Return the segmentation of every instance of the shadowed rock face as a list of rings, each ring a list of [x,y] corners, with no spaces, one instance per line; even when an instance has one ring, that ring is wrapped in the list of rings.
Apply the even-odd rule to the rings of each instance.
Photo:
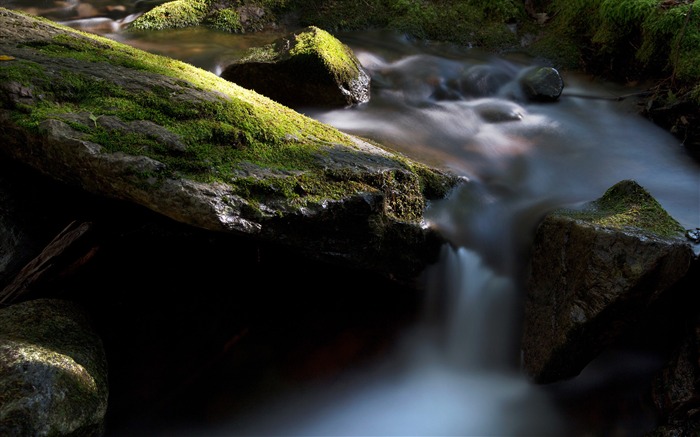
[[[528,275],[524,328],[522,343],[524,368],[535,381],[546,383],[574,377],[599,353],[619,340],[654,314],[676,284],[687,275],[694,259],[693,249],[683,237],[682,228],[663,237],[656,233],[670,225],[674,230],[674,223],[647,193],[633,181],[623,181],[610,189],[603,198],[591,203],[582,211],[559,210],[547,215],[538,227],[532,249]],[[659,216],[654,219],[655,230],[635,227],[615,221],[620,217],[634,216],[636,211],[651,211]],[[637,217],[635,221],[641,223],[646,219]],[[615,208],[607,209],[614,202]]]
[[[0,126],[4,134],[0,151],[55,179],[91,193],[132,202],[183,223],[213,231],[245,235],[294,247],[322,259],[383,272],[390,276],[410,281],[436,258],[442,239],[431,230],[420,227],[426,200],[444,196],[458,181],[453,175],[411,161],[304,116],[261,95],[186,64],[143,52],[121,44],[78,32],[8,10],[0,9],[0,51],[9,59],[0,63]]]

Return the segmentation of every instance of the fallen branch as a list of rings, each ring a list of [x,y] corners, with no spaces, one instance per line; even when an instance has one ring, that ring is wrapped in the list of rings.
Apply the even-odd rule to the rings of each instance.
[[[73,221],[56,236],[42,251],[38,256],[28,263],[0,293],[0,305],[9,305],[18,301],[20,297],[24,297],[31,291],[53,279],[64,277],[72,273],[94,256],[97,251],[97,247],[90,245],[86,251],[83,243],[86,235],[93,228],[90,222],[77,223]]]
[[[585,94],[575,93],[562,93],[560,97],[573,97],[589,99],[605,100],[614,101],[621,101],[631,97],[636,97],[647,96],[653,94],[653,91],[643,91],[624,95],[620,96],[605,96]]]

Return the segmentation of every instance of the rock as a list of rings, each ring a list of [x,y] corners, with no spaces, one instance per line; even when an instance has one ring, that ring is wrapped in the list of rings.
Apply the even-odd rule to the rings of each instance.
[[[222,78],[265,95],[278,102],[291,107],[316,106],[345,106],[359,104],[369,101],[370,95],[370,77],[354,54],[352,50],[327,32],[314,26],[310,26],[290,34],[264,47],[251,49],[243,58],[228,65],[221,73]]]
[[[485,98],[479,98],[468,103],[472,107],[482,120],[489,123],[497,123],[511,121],[518,121],[523,119],[527,111],[521,106],[513,102],[501,99]]]
[[[535,382],[546,383],[574,377],[603,350],[612,345],[653,311],[660,299],[687,274],[694,256],[692,248],[683,235],[683,230],[644,189],[632,181],[622,181],[608,190],[603,197],[579,210],[558,210],[548,214],[538,226],[533,244],[527,277],[527,289],[522,346],[524,370]]]
[[[700,339],[696,328],[695,332],[688,336],[653,382],[652,389],[652,395],[654,403],[665,423],[661,429],[680,428],[685,431],[677,435],[694,435],[690,430],[697,432],[700,428],[700,415],[697,410],[700,394],[698,390],[700,386],[700,367],[698,361]],[[658,435],[675,435],[673,434],[665,434],[660,429]]]
[[[456,87],[464,97],[492,97],[497,95],[500,89],[514,78],[514,74],[506,69],[497,66],[483,64],[485,65],[474,65],[465,70],[456,81]]]
[[[202,0],[195,0],[191,1],[181,0],[175,0],[158,5],[146,12],[135,20],[130,23],[129,27],[140,30],[159,30],[173,28],[181,28],[200,25],[203,22],[207,14],[208,6],[206,1]]]
[[[698,299],[697,286],[700,279],[700,257],[696,257],[692,265],[689,274],[684,280],[686,291],[672,308],[671,313],[662,318],[662,324],[673,327],[673,335],[667,335],[664,343],[668,351],[666,364],[655,376],[651,383],[650,396],[659,416],[659,426],[647,435],[656,437],[680,435],[697,435],[700,430],[700,410],[698,410],[700,399],[700,331],[700,314],[698,310]]]
[[[426,201],[443,197],[460,179],[448,172],[423,165],[307,117],[261,95],[185,63],[149,53],[110,40],[79,32],[6,9],[0,9],[0,52],[12,58],[0,63],[0,129],[3,133],[0,152],[57,181],[95,195],[137,204],[177,221],[206,230],[250,237],[295,248],[321,260],[377,271],[400,280],[413,281],[427,265],[435,261],[443,239],[433,230],[421,226]],[[304,37],[325,38],[320,30],[309,30]],[[297,49],[307,43],[297,42]]]
[[[557,70],[551,67],[532,67],[525,70],[518,78],[518,82],[523,93],[526,99],[533,101],[549,102],[557,100],[561,94],[564,86],[563,80]]]
[[[39,299],[9,306],[0,310],[0,434],[10,436],[25,436],[89,435],[98,433],[102,426],[108,403],[107,368],[106,357],[100,339],[92,329],[89,320],[78,306],[68,301],[51,299]]]

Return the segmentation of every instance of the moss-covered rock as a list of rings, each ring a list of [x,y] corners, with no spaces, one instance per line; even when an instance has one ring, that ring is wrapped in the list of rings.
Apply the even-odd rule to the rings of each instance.
[[[642,187],[632,180],[626,180],[618,183],[606,191],[602,197],[579,210],[568,212],[572,218],[582,220],[596,226],[634,233],[640,232],[651,233],[663,238],[683,238],[684,230],[682,226],[664,210],[662,206]]]
[[[360,265],[413,276],[437,256],[436,239],[420,226],[427,196],[443,196],[458,180],[454,175],[420,164],[300,114],[268,98],[185,63],[150,54],[116,42],[0,8],[0,52],[13,59],[0,62],[0,125],[5,135],[0,150],[54,178],[97,194],[134,202],[176,220],[210,230],[239,233],[287,243],[319,256],[356,262]],[[333,224],[342,215],[352,215],[366,232],[353,235]],[[401,244],[401,235],[388,228],[409,225],[419,232]],[[310,233],[300,222],[315,223],[333,233]],[[387,250],[406,243],[403,260]],[[316,247],[322,241],[334,241],[337,246],[320,252]],[[409,247],[421,238],[431,247]]]
[[[346,106],[367,102],[370,97],[370,78],[350,48],[324,30],[312,26],[291,33],[266,46],[251,49],[245,56],[228,65],[221,73],[221,77],[246,88],[252,89],[290,107],[317,106]]]
[[[574,377],[605,348],[613,346],[623,337],[643,325],[659,308],[659,304],[689,272],[694,258],[693,248],[683,235],[683,230],[642,187],[632,181],[622,181],[609,189],[602,197],[577,210],[559,209],[548,214],[538,226],[532,247],[527,274],[527,290],[522,344],[524,369],[533,380],[545,383]]]
[[[51,299],[40,299],[16,304],[0,310],[0,434],[10,436],[21,436],[96,435],[102,427],[107,408],[108,394],[106,357],[100,339],[92,329],[88,318],[78,306],[67,301]]]

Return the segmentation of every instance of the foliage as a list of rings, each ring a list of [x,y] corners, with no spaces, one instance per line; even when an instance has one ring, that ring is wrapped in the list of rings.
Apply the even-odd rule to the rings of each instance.
[[[305,26],[313,25],[332,32],[350,30],[385,27],[389,19],[389,9],[387,0],[370,0],[354,1],[332,0],[293,0],[293,7],[299,11],[300,25]]]
[[[515,36],[504,23],[525,18],[524,11],[520,1],[514,0],[471,0],[467,1],[451,0],[365,0],[356,2],[336,0],[332,1],[307,1],[297,0],[296,4],[300,11],[303,25],[315,25],[329,31],[337,31],[374,28],[381,28],[401,32],[412,38],[484,46],[497,49],[516,43]]]
[[[495,49],[511,46],[516,43],[515,34],[507,27],[506,23],[523,17],[524,12],[519,5],[510,0],[492,1],[445,1],[433,2],[417,0],[401,0],[392,4],[392,19],[388,22],[389,27],[419,39],[445,41],[468,45],[472,45]]]
[[[560,56],[577,59],[578,67],[598,66],[590,70],[596,73],[605,73],[608,77],[632,80],[642,77],[657,77],[663,74],[672,75],[677,79],[684,81],[696,80],[700,76],[700,1],[679,3],[666,7],[661,0],[553,0],[549,9],[555,13],[549,36],[539,43],[539,48],[550,46],[550,54],[560,48]],[[693,7],[699,10],[691,12]]]
[[[670,71],[677,79],[687,82],[696,81],[700,76],[700,0],[692,4],[679,5],[648,17],[643,24],[646,38],[638,53],[638,58],[646,63],[663,62],[666,67],[666,71]]]
[[[231,8],[214,11],[205,21],[208,26],[221,31],[233,33],[242,33],[243,27],[240,20],[240,16],[236,10]]]

